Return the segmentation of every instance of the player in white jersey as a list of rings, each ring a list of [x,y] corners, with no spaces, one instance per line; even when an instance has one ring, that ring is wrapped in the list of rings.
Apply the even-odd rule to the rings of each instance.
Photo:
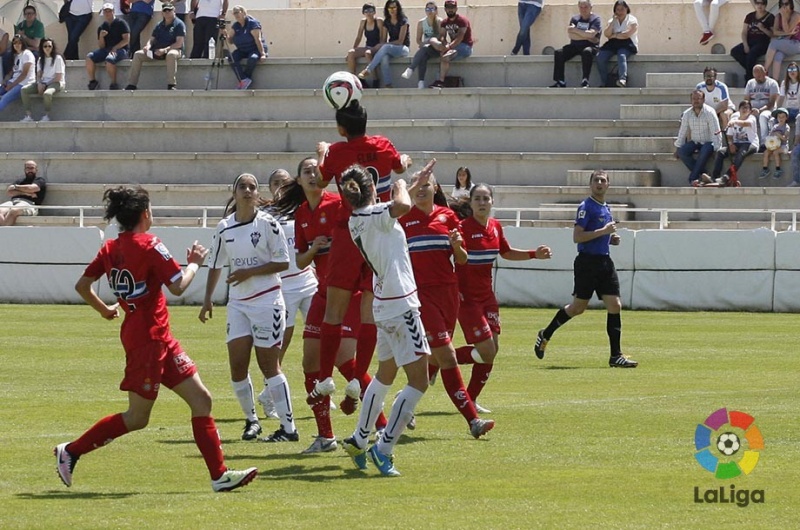
[[[404,180],[397,180],[392,186],[392,202],[376,203],[377,197],[374,180],[362,166],[354,165],[342,172],[341,185],[342,194],[353,210],[349,223],[350,236],[373,272],[374,301],[373,312],[378,334],[377,347],[378,371],[366,390],[358,423],[352,437],[344,439],[343,446],[359,469],[365,469],[367,453],[383,475],[396,476],[400,474],[394,466],[392,453],[395,445],[413,415],[415,407],[428,387],[427,363],[430,350],[420,318],[417,290],[404,231],[396,220],[411,209],[410,193],[428,182],[435,160],[431,160],[418,174],[408,190]],[[409,382],[396,397],[386,428],[374,445],[367,450],[366,446],[371,427],[397,374],[398,367],[403,367]]]
[[[294,422],[288,383],[280,367],[281,346],[285,324],[285,306],[281,290],[280,273],[288,268],[289,256],[286,240],[280,225],[272,216],[258,209],[258,183],[254,175],[244,173],[234,181],[232,199],[228,201],[227,216],[218,224],[208,259],[209,270],[204,302],[198,318],[205,323],[212,315],[212,296],[225,264],[229,265],[229,274],[226,281],[229,287],[227,323],[227,343],[232,385],[246,418],[243,440],[256,439],[261,430],[255,410],[252,384],[248,372],[251,350],[255,347],[258,364],[268,382],[270,391],[281,421],[281,428],[263,441],[295,441],[299,439]]]

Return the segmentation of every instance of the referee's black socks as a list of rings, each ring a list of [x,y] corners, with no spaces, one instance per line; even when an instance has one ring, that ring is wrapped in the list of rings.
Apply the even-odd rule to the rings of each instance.
[[[571,318],[566,312],[563,307],[561,307],[545,330],[543,331],[543,335],[545,339],[549,340],[558,328],[567,323]]]
[[[615,314],[607,313],[607,333],[609,338],[610,348],[610,355],[613,357],[621,355],[621,348],[620,344],[621,340],[621,319],[620,314]]]

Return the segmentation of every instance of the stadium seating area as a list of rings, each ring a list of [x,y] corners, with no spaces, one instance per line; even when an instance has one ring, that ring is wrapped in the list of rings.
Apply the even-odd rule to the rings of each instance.
[[[439,180],[449,188],[459,166],[469,166],[475,179],[495,185],[495,206],[502,209],[574,205],[586,195],[587,172],[600,166],[611,171],[611,202],[641,210],[620,216],[632,228],[657,227],[661,208],[698,210],[671,214],[671,227],[748,228],[765,225],[771,215],[736,214],[704,211],[710,209],[790,209],[796,207],[797,188],[784,188],[790,179],[758,181],[759,157],[750,157],[740,172],[743,189],[695,189],[688,186],[686,169],[671,154],[681,112],[689,106],[689,95],[706,65],[714,65],[731,87],[742,85],[741,68],[725,53],[712,54],[710,47],[697,47],[692,7],[685,4],[649,3],[634,9],[642,28],[642,52],[630,60],[629,89],[595,88],[600,79],[592,78],[593,88],[549,89],[552,70],[551,55],[507,56],[508,33],[516,33],[516,4],[496,6],[490,18],[487,6],[464,6],[463,11],[473,18],[479,40],[474,57],[454,64],[451,73],[465,78],[465,88],[420,90],[399,75],[411,59],[393,61],[397,89],[366,90],[363,102],[370,114],[369,132],[384,134],[418,162],[436,156]],[[154,205],[198,207],[156,212],[157,224],[198,226],[206,222],[202,206],[223,206],[235,175],[247,170],[262,179],[279,166],[294,172],[298,160],[312,152],[317,141],[338,141],[332,111],[323,101],[319,88],[328,74],[345,66],[340,48],[349,46],[359,15],[351,0],[348,5],[255,12],[263,21],[285,20],[287,11],[306,22],[303,40],[305,48],[326,49],[308,34],[327,12],[345,13],[353,23],[335,32],[336,50],[323,55],[283,56],[277,35],[286,32],[266,21],[271,57],[257,69],[251,91],[231,90],[236,80],[228,67],[213,71],[210,60],[180,60],[178,73],[179,91],[165,91],[164,64],[145,64],[138,91],[88,91],[83,61],[67,62],[67,90],[56,97],[50,123],[20,123],[22,105],[15,103],[0,116],[0,170],[4,183],[20,173],[24,159],[35,159],[51,187],[46,204],[60,208],[43,211],[38,219],[25,218],[25,224],[99,224],[100,209],[86,210],[82,221],[77,206],[99,206],[103,187],[119,183],[142,183],[152,192]],[[692,37],[660,47],[656,41],[666,28],[645,36],[645,9],[652,7],[653,14],[669,7],[679,11],[686,27],[691,23]],[[565,44],[564,27],[575,3],[558,1],[534,25],[536,47],[543,47],[557,20],[564,19],[550,45]],[[741,21],[749,6],[726,6],[721,20],[723,51],[738,40]],[[533,211],[520,214],[525,224],[537,226],[569,226],[571,214]],[[578,80],[579,62],[570,61],[567,80]],[[606,19],[610,14],[610,4],[594,7]],[[126,79],[129,63],[120,66],[120,79]],[[500,210],[498,217],[514,219],[513,212]],[[92,46],[86,32],[81,50]],[[741,88],[732,90],[735,102],[741,98]],[[416,21],[420,5],[408,16]],[[211,90],[204,90],[211,72]],[[786,229],[787,217],[777,227]]]

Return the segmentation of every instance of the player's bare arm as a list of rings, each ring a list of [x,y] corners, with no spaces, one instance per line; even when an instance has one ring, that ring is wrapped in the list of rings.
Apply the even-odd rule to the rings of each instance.
[[[97,295],[92,285],[98,278],[91,278],[86,276],[82,276],[75,285],[75,289],[82,298],[106,320],[112,320],[119,317],[119,302],[109,306]]]

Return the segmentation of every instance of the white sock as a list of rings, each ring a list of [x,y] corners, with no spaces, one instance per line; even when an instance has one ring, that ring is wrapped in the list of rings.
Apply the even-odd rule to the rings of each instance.
[[[376,377],[374,377],[365,392],[362,402],[362,407],[359,413],[359,419],[355,430],[353,436],[358,446],[362,448],[366,447],[368,438],[376,419],[383,408],[384,401],[390,387],[381,383]]]
[[[238,382],[234,381],[231,381],[231,385],[246,419],[250,421],[259,421],[255,411],[255,406],[252,383],[249,374],[246,379]]]
[[[292,433],[296,432],[296,428],[293,416],[289,387],[285,374],[281,373],[267,380],[267,387],[272,398],[281,423],[281,427],[288,433]]]
[[[387,426],[382,436],[377,445],[378,450],[385,455],[389,455],[393,453],[393,449],[412,417],[417,404],[424,394],[424,393],[408,385],[405,386],[397,397],[391,411]]]

